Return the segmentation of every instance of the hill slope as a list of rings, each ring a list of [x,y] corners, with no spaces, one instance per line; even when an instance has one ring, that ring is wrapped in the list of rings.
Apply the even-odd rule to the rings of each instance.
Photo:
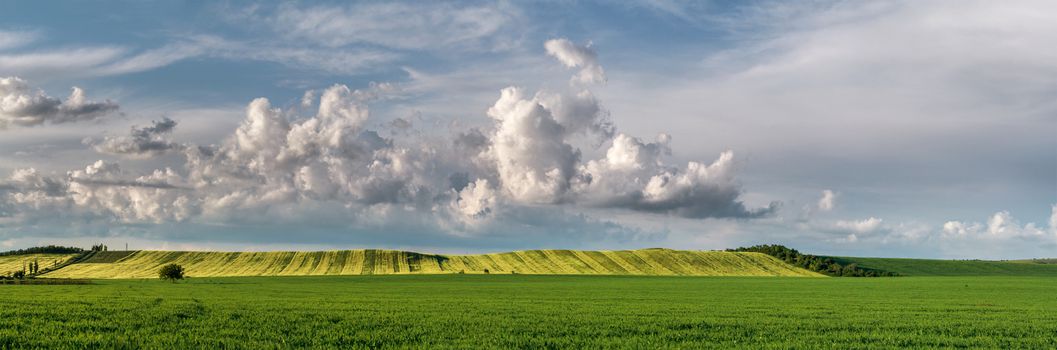
[[[117,252],[111,252],[104,258],[87,260],[44,275],[55,278],[156,278],[158,269],[165,264],[174,263],[183,265],[192,277],[325,275],[399,274],[420,273],[484,273],[486,268],[490,273],[557,274],[695,275],[700,276],[822,276],[816,273],[792,266],[766,254],[707,251],[682,251],[663,249],[645,249],[626,251],[535,250],[476,255],[438,255],[386,250],[362,250],[311,252],[188,252],[152,251],[122,252],[125,256],[114,256]]]
[[[21,254],[19,255],[14,255],[0,256],[0,275],[6,275],[15,271],[21,271],[24,265],[34,261],[39,262],[41,270],[59,264],[77,255],[78,254]]]
[[[865,268],[894,272],[904,276],[1052,276],[1057,277],[1057,264],[1029,263],[1021,261],[951,260],[914,259],[896,258],[832,257],[842,264],[854,263]]]

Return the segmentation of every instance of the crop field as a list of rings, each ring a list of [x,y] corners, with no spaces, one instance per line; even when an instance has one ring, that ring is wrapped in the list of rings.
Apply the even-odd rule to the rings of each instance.
[[[486,275],[435,275],[197,278],[176,284],[155,280],[104,280],[92,285],[67,286],[0,285],[0,347],[131,348],[392,348],[818,348],[1057,348],[1057,279],[1037,277],[942,277],[836,278]]]
[[[25,265],[36,260],[42,269],[61,263],[75,256],[77,254],[23,254],[21,255],[14,255],[0,256],[0,275],[5,275],[16,270],[21,271]]]
[[[174,263],[184,266],[191,277],[341,275],[486,273],[497,274],[573,274],[652,275],[740,276],[821,276],[816,273],[792,266],[766,254],[711,251],[684,251],[665,249],[642,249],[623,251],[537,250],[475,255],[439,255],[387,250],[360,250],[313,252],[177,252],[171,251],[101,252],[82,263],[74,264],[44,275],[49,278],[90,278],[99,279],[156,277],[158,269],[165,264]]]
[[[904,276],[1007,276],[1011,275],[1024,276],[1042,276],[1057,277],[1057,264],[1046,263],[1054,259],[1021,260],[1015,261],[956,260],[911,259],[899,258],[872,258],[850,257],[835,257],[834,259],[842,263],[855,263],[862,267],[894,272]]]

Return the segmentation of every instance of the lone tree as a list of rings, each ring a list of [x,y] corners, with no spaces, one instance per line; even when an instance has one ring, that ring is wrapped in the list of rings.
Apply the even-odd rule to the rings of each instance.
[[[178,280],[183,279],[185,272],[184,268],[180,265],[176,264],[169,264],[162,267],[159,272],[159,277],[162,279],[167,279],[174,283]]]

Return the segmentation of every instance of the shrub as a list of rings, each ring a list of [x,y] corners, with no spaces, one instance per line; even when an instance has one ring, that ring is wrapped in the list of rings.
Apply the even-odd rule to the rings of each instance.
[[[178,280],[183,279],[185,274],[185,269],[181,265],[173,264],[169,264],[162,267],[159,272],[159,277],[162,279],[167,279],[174,283]]]

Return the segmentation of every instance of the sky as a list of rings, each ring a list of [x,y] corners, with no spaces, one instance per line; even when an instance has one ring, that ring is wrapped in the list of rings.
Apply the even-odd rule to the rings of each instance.
[[[250,2],[14,2],[0,12],[0,251],[47,244],[193,250],[286,250],[384,248],[455,254],[549,248],[582,249],[721,249],[757,244],[782,244],[815,254],[896,257],[1009,259],[1057,256],[1057,44],[1057,3],[1050,1],[822,1]]]

